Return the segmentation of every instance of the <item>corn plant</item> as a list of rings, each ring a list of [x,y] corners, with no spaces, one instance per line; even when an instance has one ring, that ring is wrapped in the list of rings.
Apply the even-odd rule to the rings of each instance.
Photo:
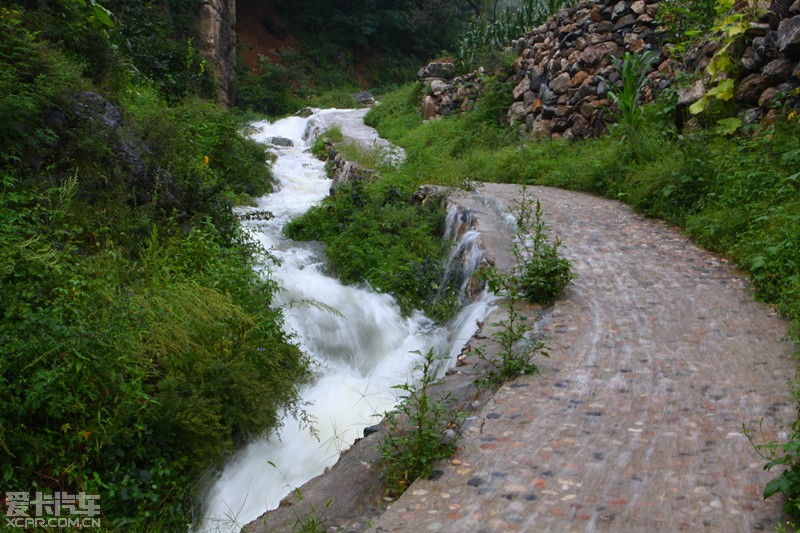
[[[621,59],[616,57],[612,58],[612,63],[619,72],[621,79],[622,85],[610,91],[608,97],[616,107],[619,121],[630,133],[637,133],[641,130],[643,123],[643,110],[640,104],[641,93],[647,81],[647,76],[652,64],[657,60],[657,55],[651,51],[647,51],[641,54],[633,54],[627,51]]]
[[[514,8],[507,7],[496,19],[490,20],[484,17],[480,17],[473,20],[458,44],[457,53],[457,61],[464,71],[477,67],[477,62],[486,52],[499,51],[506,47],[511,45],[512,40],[524,36],[562,8],[569,4],[572,0],[526,0],[521,6]]]

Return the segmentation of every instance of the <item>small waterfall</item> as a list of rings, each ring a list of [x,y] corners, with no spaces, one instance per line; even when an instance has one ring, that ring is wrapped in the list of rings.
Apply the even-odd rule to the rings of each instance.
[[[474,229],[476,222],[473,211],[469,209],[464,209],[457,205],[450,205],[447,213],[443,238],[455,241],[455,245],[451,249],[441,285],[443,291],[450,283],[460,281],[460,290],[462,302],[466,303],[477,298],[483,289],[476,281],[473,276],[485,259],[485,255],[478,243],[480,232]]]
[[[411,381],[420,357],[411,352],[433,350],[453,361],[476,330],[476,323],[490,311],[493,299],[485,295],[468,304],[447,327],[438,327],[420,312],[404,318],[392,296],[376,293],[365,287],[346,286],[324,274],[324,259],[317,244],[293,242],[282,234],[284,224],[327,196],[332,181],[325,176],[324,165],[306,150],[326,124],[338,123],[347,137],[373,142],[374,130],[363,125],[363,111],[325,110],[307,118],[291,117],[272,123],[264,122],[253,124],[258,142],[275,137],[291,139],[293,146],[270,147],[278,156],[272,171],[281,184],[277,191],[260,199],[255,210],[272,212],[273,219],[245,221],[252,234],[281,261],[279,266],[270,266],[273,276],[284,289],[275,298],[275,305],[284,308],[285,326],[314,361],[318,378],[300,391],[308,414],[314,418],[315,435],[290,417],[274,434],[255,440],[230,459],[205,497],[204,516],[196,531],[234,531],[277,505],[283,497],[336,462],[340,453],[350,447],[365,427],[377,423],[384,412],[396,405],[395,385]],[[463,271],[469,271],[477,247],[463,240],[471,231],[447,229],[451,239],[461,235]],[[467,220],[471,215],[461,214],[458,220]]]

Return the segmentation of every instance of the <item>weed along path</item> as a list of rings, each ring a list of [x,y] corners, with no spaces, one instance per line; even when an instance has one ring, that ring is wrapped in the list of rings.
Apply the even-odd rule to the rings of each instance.
[[[461,532],[550,531],[668,532],[683,531],[725,532],[772,531],[783,501],[762,499],[762,488],[777,472],[763,472],[763,461],[742,433],[742,425],[763,429],[766,440],[776,439],[795,417],[788,381],[796,373],[791,344],[783,340],[788,325],[767,306],[755,302],[746,278],[717,256],[699,249],[669,225],[640,217],[620,203],[580,193],[535,187],[528,189],[541,200],[549,229],[564,240],[563,253],[573,261],[576,279],[555,306],[548,326],[550,357],[536,360],[542,374],[517,379],[503,386],[467,428],[459,453],[437,467],[436,479],[418,480],[372,525],[371,532],[457,531]],[[486,184],[476,193],[491,203],[509,206],[520,195],[518,186]],[[478,227],[487,243],[497,240],[480,223],[482,213],[477,208]]]

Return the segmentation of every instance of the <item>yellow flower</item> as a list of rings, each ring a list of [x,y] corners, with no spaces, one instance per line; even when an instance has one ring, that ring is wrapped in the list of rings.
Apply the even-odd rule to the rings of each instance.
[[[790,121],[794,120],[797,116],[797,112],[795,111],[791,111],[793,112],[790,112],[787,118]]]
[[[205,155],[207,156],[203,156],[203,164],[208,165],[209,163],[209,156]]]

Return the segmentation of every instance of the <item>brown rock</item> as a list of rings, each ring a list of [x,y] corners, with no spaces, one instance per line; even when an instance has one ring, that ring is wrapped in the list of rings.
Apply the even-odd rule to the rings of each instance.
[[[612,10],[611,20],[616,21],[621,18],[627,14],[631,12],[625,0],[621,0],[615,4]]]
[[[700,100],[706,92],[706,88],[701,78],[695,82],[691,87],[678,88],[678,106],[683,107],[688,106]]]
[[[565,105],[560,105],[556,107],[555,114],[556,118],[561,118],[566,116],[573,112],[574,109],[573,106]]]
[[[614,25],[612,30],[616,32],[626,28],[632,27],[637,21],[637,16],[633,14],[630,14],[620,18]]]
[[[526,75],[513,90],[513,96],[515,100],[520,100],[524,93],[530,89],[530,80]]]
[[[592,97],[587,97],[577,104],[576,108],[579,114],[580,114],[587,119],[589,119],[594,111],[594,107],[592,105]]]
[[[589,123],[587,119],[580,114],[576,114],[572,116],[570,129],[572,136],[577,137],[585,137],[589,136],[591,132],[589,127]]]
[[[550,82],[550,86],[554,93],[558,95],[565,94],[570,85],[570,76],[568,72],[563,72],[560,74]]]
[[[792,57],[800,56],[800,14],[791,18],[785,19],[780,22],[777,32],[777,43],[779,51]]]
[[[591,77],[589,73],[585,71],[580,71],[574,75],[569,83],[569,88],[576,88],[584,84],[585,81]]]
[[[436,116],[436,101],[432,96],[428,95],[423,99],[422,106],[422,114],[424,120],[428,120]]]
[[[591,12],[590,17],[594,22],[600,22],[604,19],[603,18],[599,10],[599,8],[597,4],[593,4]]]
[[[737,102],[756,104],[758,100],[763,92],[769,85],[762,75],[758,73],[753,73],[740,80],[735,92],[735,97]]]
[[[590,46],[585,49],[579,61],[585,70],[597,67],[605,61],[609,61],[611,56],[621,57],[622,53],[621,47],[612,41],[608,41],[595,45]]]
[[[235,0],[206,0],[200,5],[197,12],[197,21],[198,43],[199,53],[211,63],[213,73],[219,87],[218,99],[221,104],[228,106],[235,104],[236,94],[236,35],[234,29],[235,21]]]
[[[770,87],[763,91],[758,101],[758,105],[761,107],[767,108],[771,106],[772,101],[778,92],[778,89],[774,87]]]
[[[509,125],[513,126],[517,122],[524,122],[525,117],[526,113],[526,105],[522,102],[514,102],[509,109],[508,114]]]
[[[530,132],[531,138],[537,140],[541,140],[546,139],[550,137],[550,130],[551,120],[544,120],[538,117],[534,122]]]
[[[645,13],[646,9],[646,5],[644,1],[642,0],[637,0],[631,4],[630,8],[632,12],[638,15]]]
[[[769,62],[763,69],[762,75],[768,84],[778,84],[790,78],[792,74],[792,64],[789,59],[783,58],[779,58]]]

